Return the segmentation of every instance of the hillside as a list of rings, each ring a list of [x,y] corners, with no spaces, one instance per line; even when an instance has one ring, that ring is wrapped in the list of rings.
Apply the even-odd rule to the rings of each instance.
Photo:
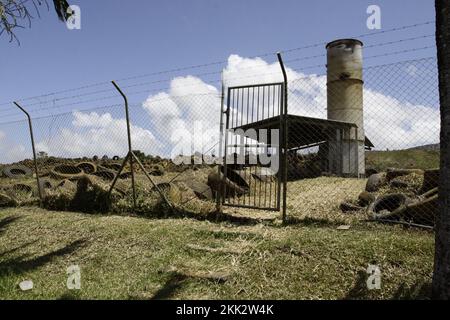
[[[408,150],[386,151],[374,151],[366,152],[366,167],[375,169],[379,171],[383,171],[390,167],[401,168],[408,168],[431,169],[439,167],[439,161],[440,153],[434,150],[418,149],[410,149]]]
[[[409,150],[422,150],[435,151],[439,151],[440,149],[440,144],[427,144],[429,145],[425,145],[412,148]]]

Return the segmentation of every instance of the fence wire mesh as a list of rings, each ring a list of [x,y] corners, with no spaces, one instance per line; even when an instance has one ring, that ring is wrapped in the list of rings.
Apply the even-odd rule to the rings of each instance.
[[[339,79],[342,74],[332,74],[303,78],[290,82],[289,101],[290,114],[314,119],[292,117],[289,127],[292,150],[289,156],[289,182],[288,203],[293,217],[340,220],[344,222],[363,217],[376,220],[433,227],[437,206],[437,197],[439,154],[439,98],[436,59],[428,58],[366,68],[363,72],[362,82]],[[338,120],[338,122],[319,121],[315,118]],[[347,70],[350,74],[359,71]],[[364,211],[364,216],[358,215]]]
[[[164,215],[166,211],[154,189],[157,184],[183,214],[206,215],[216,210],[217,196],[225,204],[258,208],[280,209],[280,187],[283,177],[279,171],[261,163],[263,157],[280,158],[283,152],[275,141],[263,141],[259,133],[253,137],[225,131],[229,128],[284,130],[280,120],[281,86],[264,87],[269,93],[255,93],[255,85],[283,82],[278,63],[269,64],[257,59],[236,70],[230,67],[224,70],[224,95],[220,90],[220,82],[213,80],[207,83],[194,76],[176,76],[167,88],[158,88],[164,80],[144,81],[139,78],[122,80],[119,85],[130,100],[129,106],[132,148],[156,183],[149,182],[139,168],[135,168],[138,193],[137,207],[133,207],[130,190],[130,164],[126,165],[114,195],[114,205],[107,204],[106,195],[128,152],[127,129],[123,100],[109,82],[88,86],[71,93],[50,95],[18,102],[32,114],[40,182],[45,189],[46,204],[53,208],[72,208],[89,211],[112,210],[150,215]],[[338,224],[367,219],[433,227],[437,206],[437,180],[439,161],[439,102],[436,58],[423,58],[350,70],[348,74],[326,72],[318,65],[314,74],[289,68],[296,60],[287,60],[288,75],[287,124],[287,212],[289,219],[331,220]],[[11,105],[1,110],[0,131],[0,152],[3,176],[1,186],[2,204],[29,204],[37,201],[28,124],[21,113]],[[361,72],[361,81],[353,81],[353,72]],[[239,57],[231,57],[238,65],[248,61]],[[244,162],[236,166],[230,162],[239,156]],[[265,198],[270,200],[269,206],[255,205]],[[262,183],[271,191],[255,190]],[[245,85],[249,89],[227,90]],[[204,72],[204,76],[217,75],[217,72]],[[83,186],[88,196],[80,197]],[[264,120],[273,120],[271,124],[260,124]],[[323,58],[317,54],[310,59]],[[238,103],[236,93],[242,96]],[[225,132],[221,137],[220,128]]]

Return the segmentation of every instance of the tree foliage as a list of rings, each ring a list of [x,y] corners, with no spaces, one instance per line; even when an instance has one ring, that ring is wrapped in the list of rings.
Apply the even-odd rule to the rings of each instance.
[[[47,0],[0,0],[0,36],[6,34],[9,38],[10,43],[15,40],[19,43],[19,41],[15,33],[16,28],[20,28],[31,27],[31,20],[35,18],[35,15],[40,17],[39,13],[42,6],[45,6],[49,11],[49,5]],[[58,17],[61,21],[65,21],[70,17],[70,13],[68,11],[69,5],[66,0],[52,0]]]

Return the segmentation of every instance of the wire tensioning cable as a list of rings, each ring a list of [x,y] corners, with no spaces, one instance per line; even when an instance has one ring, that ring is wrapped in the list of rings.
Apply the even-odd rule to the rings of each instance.
[[[116,81],[126,81],[141,78],[158,75],[177,72],[193,69],[203,68],[210,66],[219,65],[227,62],[227,60],[219,61],[182,67],[139,75],[119,79]],[[423,26],[434,24],[435,20],[415,24],[402,26],[384,30],[357,35],[352,38],[362,38],[374,36],[387,33],[400,31]],[[109,83],[109,81],[104,81],[95,83],[75,88],[71,88],[35,96],[18,99],[16,101],[22,102],[42,97],[50,96],[73,91],[77,91]],[[281,50],[282,53],[288,53],[316,47],[326,44],[326,42],[321,42],[290,49]],[[263,57],[273,55],[275,52],[268,52],[248,58]],[[0,106],[8,104],[11,102],[0,103]]]

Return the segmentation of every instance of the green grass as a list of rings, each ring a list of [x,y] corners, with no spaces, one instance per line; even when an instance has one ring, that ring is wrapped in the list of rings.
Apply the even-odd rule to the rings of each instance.
[[[380,299],[427,298],[433,265],[434,243],[433,233],[419,230],[355,221],[349,231],[339,231],[334,224],[313,224],[299,218],[294,225],[283,227],[276,223],[249,225],[241,225],[184,219],[148,219],[136,217],[90,215],[68,212],[51,212],[35,208],[0,209],[0,299],[242,299]],[[382,273],[382,289],[368,292],[365,285],[367,277],[365,271],[369,263],[378,264]],[[80,291],[71,291],[66,288],[66,268],[74,263],[80,266],[82,286]],[[34,281],[34,289],[23,293],[17,285],[26,278]]]
[[[440,155],[439,151],[423,150],[399,150],[397,151],[376,151],[366,152],[366,166],[380,171],[385,171],[388,167],[401,168],[435,169],[439,167]]]

